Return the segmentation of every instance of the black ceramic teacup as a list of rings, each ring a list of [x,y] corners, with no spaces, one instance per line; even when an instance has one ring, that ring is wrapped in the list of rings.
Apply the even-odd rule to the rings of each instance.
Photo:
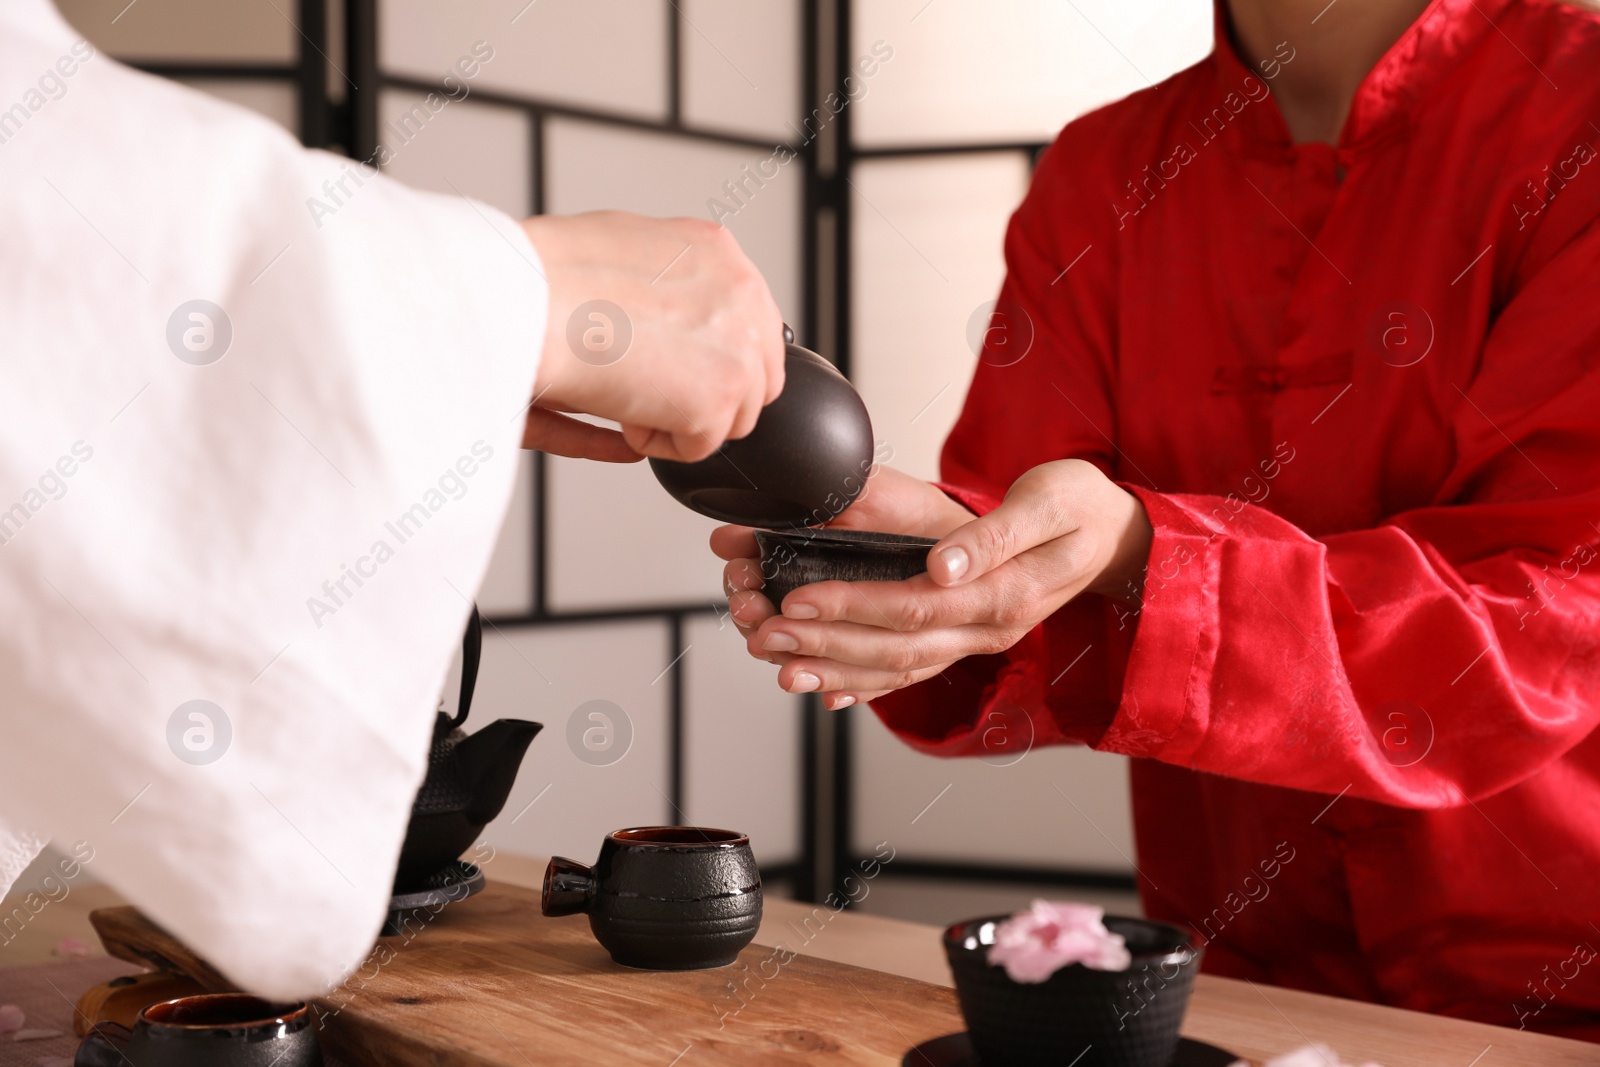
[[[74,1067],[320,1067],[323,1063],[310,1011],[306,1003],[277,1003],[243,993],[195,995],[152,1005],[141,1011],[131,1031],[114,1023],[98,1024],[79,1046]]]
[[[1177,1051],[1181,1025],[1201,955],[1189,932],[1173,925],[1135,918],[1105,916],[1107,930],[1123,936],[1132,959],[1128,970],[1100,971],[1077,964],[1063,966],[1042,983],[1016,983],[1002,966],[987,963],[997,927],[1010,916],[993,916],[956,924],[945,931],[943,943],[972,1045],[982,1063],[1034,1067],[1054,1067],[1071,1062],[1078,1067],[1168,1067]]]
[[[587,913],[593,934],[619,965],[656,970],[689,970],[729,965],[756,934],[762,915],[760,875],[746,835],[712,828],[659,826],[623,829],[607,835],[593,867],[562,857],[552,858],[545,874],[541,908],[546,917]]]
[[[927,553],[938,541],[930,538],[834,528],[781,531],[760,529],[753,531],[759,550],[764,595],[779,609],[785,597],[800,586],[828,580],[859,581],[901,581],[926,572]]]

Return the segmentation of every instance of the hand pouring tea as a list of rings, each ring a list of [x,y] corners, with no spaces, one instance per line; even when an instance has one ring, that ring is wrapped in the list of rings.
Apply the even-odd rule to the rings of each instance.
[[[793,332],[785,325],[786,381],[781,395],[763,410],[753,431],[745,438],[728,441],[711,457],[689,464],[650,459],[651,468],[664,488],[683,505],[719,521],[756,528],[765,593],[776,607],[796,587],[822,580],[903,580],[925,572],[927,549],[938,542],[925,538],[843,529],[813,530],[839,516],[863,491],[874,464],[873,430],[865,405],[851,383],[822,357],[793,343]]]
[[[716,520],[740,525],[777,528],[817,526],[834,518],[859,496],[873,467],[873,435],[867,408],[848,380],[820,355],[792,343],[793,333],[786,327],[785,385],[781,395],[764,409],[750,435],[726,442],[711,457],[690,464],[651,458],[650,465],[659,482],[679,503]]]

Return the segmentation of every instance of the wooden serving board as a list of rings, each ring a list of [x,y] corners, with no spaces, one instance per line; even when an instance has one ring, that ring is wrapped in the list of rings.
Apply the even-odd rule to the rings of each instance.
[[[318,1002],[325,1048],[352,1064],[391,1067],[454,1064],[482,1067],[637,1065],[668,1067],[747,1064],[864,1065],[895,1067],[909,1049],[925,1040],[964,1029],[952,990],[884,973],[751,944],[732,967],[692,972],[647,972],[618,967],[592,937],[585,917],[544,919],[535,890],[491,882],[481,894],[456,903],[404,935],[383,939],[346,985]],[[213,969],[132,907],[97,910],[90,917],[109,954],[190,977],[215,990],[232,988]]]

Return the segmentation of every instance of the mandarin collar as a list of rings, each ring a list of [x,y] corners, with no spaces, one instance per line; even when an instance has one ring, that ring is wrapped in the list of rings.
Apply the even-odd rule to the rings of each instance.
[[[1517,0],[1433,0],[1360,82],[1336,147],[1342,153],[1356,153],[1404,135],[1418,106],[1446,79],[1465,55],[1489,34],[1497,32],[1498,17]],[[1212,60],[1221,85],[1231,87],[1241,85],[1246,78],[1262,79],[1260,73],[1250,68],[1235,49],[1226,0],[1214,0],[1215,39]],[[1250,108],[1241,129],[1247,139],[1269,148],[1290,149],[1293,141],[1274,98],[1267,106]],[[1297,51],[1309,46],[1306,41],[1288,41]]]

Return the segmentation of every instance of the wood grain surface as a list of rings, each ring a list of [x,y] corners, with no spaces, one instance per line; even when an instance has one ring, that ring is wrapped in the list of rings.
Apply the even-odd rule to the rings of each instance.
[[[325,1046],[352,1064],[392,1067],[450,1064],[503,1067],[628,1064],[691,1067],[740,1064],[895,1065],[918,1042],[963,1029],[952,991],[910,979],[752,944],[728,969],[672,973],[635,971],[616,966],[592,937],[585,918],[544,919],[533,890],[492,882],[482,894],[448,907],[407,937],[386,938],[347,984],[320,1002]],[[211,988],[229,988],[221,976],[132,908],[95,911],[92,922],[112,955],[189,975]]]
[[[387,964],[378,953],[323,1008],[347,1004],[329,1023],[331,1042],[358,1064],[623,1064],[665,1067],[755,1063],[897,1064],[904,1051],[924,1039],[962,1029],[935,927],[768,897],[761,932],[733,969],[674,975],[627,971],[612,965],[581,919],[543,920],[536,912],[543,858],[499,855],[487,890],[407,941],[396,940]],[[1182,1030],[1189,1037],[1228,1049],[1256,1065],[1313,1041],[1330,1045],[1348,1062],[1372,1061],[1387,1067],[1600,1067],[1600,1046],[1202,974]],[[222,979],[130,907],[92,913],[93,924],[113,956],[205,977],[214,988],[227,988]],[[437,1024],[443,1040],[416,1040],[419,1031]],[[391,1054],[390,1035],[404,1036],[407,1046]],[[744,1009],[728,983],[743,988]],[[801,957],[778,966],[788,949]]]

